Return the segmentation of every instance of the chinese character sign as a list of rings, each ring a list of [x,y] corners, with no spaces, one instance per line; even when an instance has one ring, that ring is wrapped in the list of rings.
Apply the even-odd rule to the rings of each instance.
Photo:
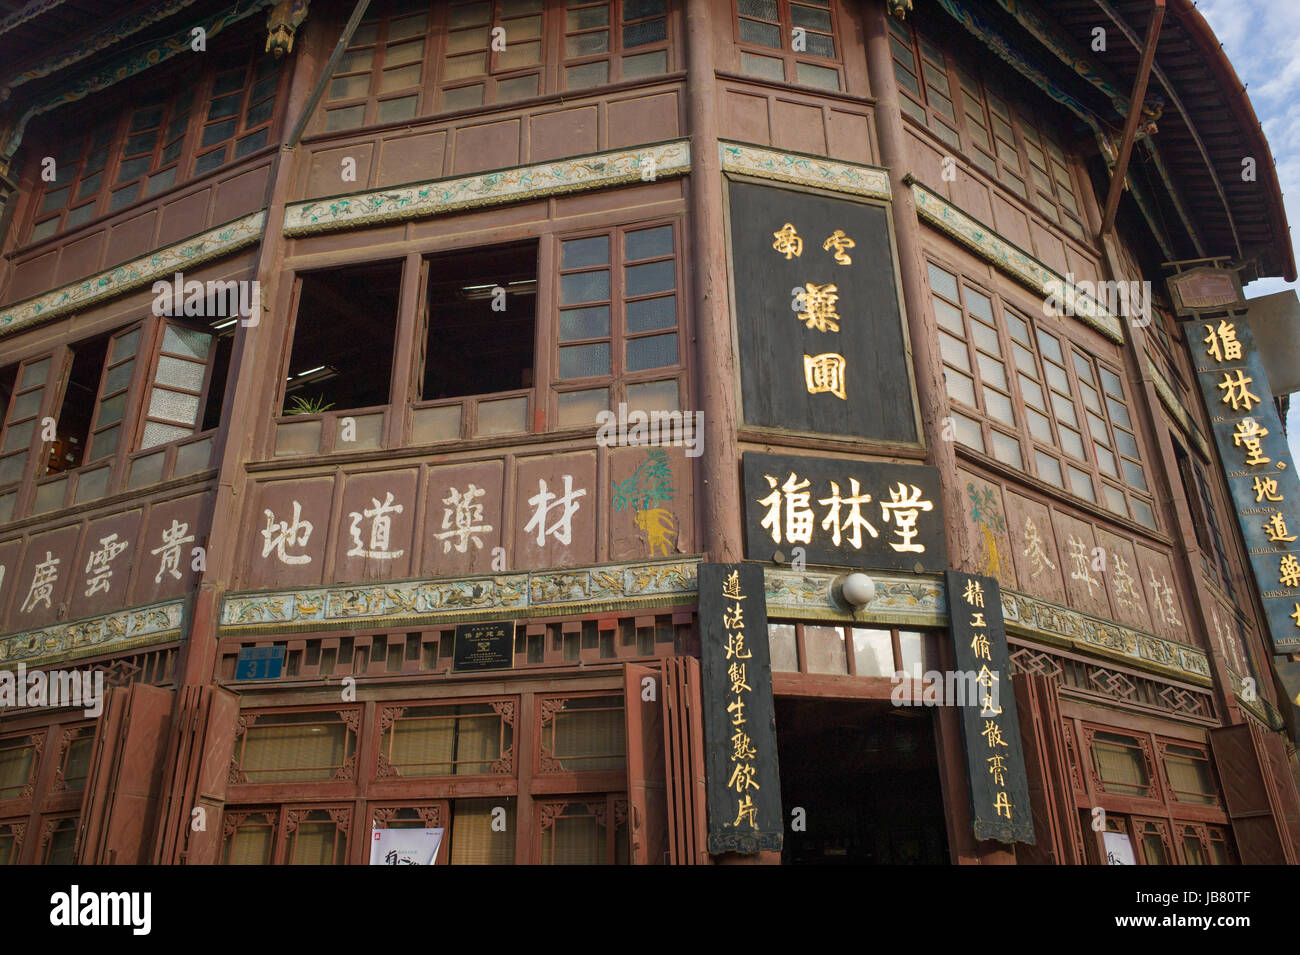
[[[1024,759],[1013,689],[999,586],[996,578],[946,571],[947,599],[956,670],[965,676],[964,684],[974,688],[973,694],[959,700],[972,804],[972,826],[976,839],[1034,844],[1035,839]]]
[[[777,551],[790,561],[796,547],[803,548],[806,563],[915,571],[918,562],[924,570],[939,572],[947,567],[937,470],[931,467],[810,457],[745,453],[743,466],[746,503],[746,558],[769,561]]]
[[[781,850],[784,824],[781,807],[763,573],[757,564],[702,564],[698,572],[703,720],[705,731],[709,853],[731,852],[752,853],[762,850]]]
[[[1275,653],[1300,652],[1300,484],[1249,324],[1240,316],[1192,322],[1185,326],[1200,389],[1212,423],[1212,431],[1225,471],[1226,480],[1265,610]]]
[[[887,214],[881,205],[810,194],[772,186],[735,182],[729,188],[736,317],[741,356],[743,413],[746,424],[908,443],[917,442],[916,414]]]

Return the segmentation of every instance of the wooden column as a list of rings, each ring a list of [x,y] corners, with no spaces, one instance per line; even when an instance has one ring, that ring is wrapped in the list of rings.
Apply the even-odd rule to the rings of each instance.
[[[728,296],[722,177],[718,148],[716,75],[713,54],[715,32],[731,28],[715,19],[716,0],[687,0],[685,16],[689,74],[686,81],[688,130],[690,135],[691,171],[688,183],[691,225],[688,263],[692,285],[696,339],[692,381],[695,406],[703,413],[705,443],[697,474],[696,512],[708,561],[733,562],[741,558],[741,497],[736,429],[738,420],[737,399],[739,369],[734,357]]]
[[[923,432],[927,448],[926,463],[939,468],[945,527],[945,540],[951,565],[960,569],[971,550],[967,538],[962,491],[956,474],[957,462],[953,440],[944,440],[947,405],[938,340],[927,303],[922,234],[908,178],[907,138],[893,72],[885,5],[877,3],[861,8],[872,92],[876,99],[875,120],[882,165],[888,167],[893,195],[892,211],[903,291],[903,302],[909,334]],[[1014,862],[1014,853],[996,843],[979,844],[974,840],[960,722],[955,708],[945,707],[936,710],[935,735],[951,857],[960,864],[1002,864]]]

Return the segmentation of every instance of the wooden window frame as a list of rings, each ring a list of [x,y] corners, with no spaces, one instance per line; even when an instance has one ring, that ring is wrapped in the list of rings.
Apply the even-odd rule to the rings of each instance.
[[[612,789],[624,784],[617,781],[626,778],[628,753],[622,752],[623,766],[609,769],[564,769],[547,744],[548,739],[554,740],[554,718],[564,710],[564,705],[572,701],[603,699],[610,701],[610,706],[602,707],[597,711],[618,709],[622,716],[626,736],[627,705],[623,693],[616,689],[604,690],[587,690],[569,693],[540,693],[536,695],[533,732],[534,746],[532,784],[543,783],[533,792],[590,792]],[[579,759],[614,759],[620,754],[609,753],[597,756],[575,757]],[[611,705],[617,699],[618,707]]]
[[[549,320],[544,320],[539,301],[538,328],[546,321],[545,338],[541,338],[553,359],[549,410],[550,430],[567,430],[588,424],[559,424],[562,396],[606,389],[609,397],[604,410],[616,408],[620,402],[628,402],[628,386],[675,381],[677,389],[677,408],[685,414],[690,405],[685,391],[687,326],[684,318],[687,298],[682,264],[685,257],[683,224],[680,216],[671,216],[576,232],[555,234],[553,295],[548,308]],[[609,373],[576,377],[560,377],[561,348],[608,342],[610,360]],[[677,341],[676,363],[634,371],[627,370],[627,348],[630,341],[676,334]],[[602,306],[609,308],[609,333],[603,337],[561,340],[562,312]],[[672,297],[675,303],[675,320],[673,325],[641,332],[629,332],[627,321],[628,304]],[[626,271],[629,261],[634,267],[669,262],[673,263],[674,288],[631,296],[626,293]],[[609,273],[609,297],[600,301],[564,303],[562,299],[564,275],[604,271]],[[563,243],[602,236],[609,237],[610,254],[607,264],[563,269]],[[670,254],[630,260],[626,257],[627,235],[666,226],[672,229],[673,246]]]
[[[954,150],[1021,203],[1086,246],[1093,247],[1082,206],[1077,160],[1062,149],[1058,139],[1030,118],[1033,112],[1007,97],[1000,83],[995,84],[957,56],[950,47],[922,33],[913,25],[887,16],[894,66],[902,65],[917,79],[920,95],[898,80],[895,71],[895,84],[903,103],[903,116],[914,124],[923,126],[948,149]],[[953,104],[952,119],[934,106],[925,69],[926,64],[937,74],[947,75],[948,98]],[[1030,145],[1043,153],[1051,192],[1047,196],[1033,178]],[[967,97],[982,120],[980,127],[989,145],[981,145],[971,131],[970,114],[966,107]],[[997,147],[1000,140],[1016,155],[1018,165],[1014,168]],[[994,116],[1012,129],[1012,141],[999,134]],[[903,62],[900,46],[910,46],[911,63]],[[1063,169],[1066,183],[1060,183],[1053,161]],[[936,123],[955,134],[950,138],[935,130]],[[1037,200],[1040,194],[1049,199],[1050,211]],[[996,110],[994,99],[1005,106],[1005,117]],[[1072,212],[1060,193],[1065,192],[1075,207]],[[945,59],[940,65],[932,54],[941,53]]]
[[[376,723],[374,743],[377,755],[375,778],[434,780],[453,780],[457,781],[511,778],[518,779],[517,751],[519,740],[517,724],[520,699],[516,696],[457,697],[454,701],[432,700],[386,703],[380,707],[380,716]],[[438,709],[451,709],[469,705],[488,705],[495,711],[499,721],[499,755],[489,773],[459,773],[454,771],[442,773],[403,774],[400,767],[390,762],[389,757],[392,746],[391,734],[399,720],[415,718],[408,715],[411,710]],[[452,719],[468,714],[451,714]],[[509,729],[509,743],[504,742]]]
[[[663,12],[642,15],[631,20],[624,20],[625,11],[637,0],[568,0],[563,9],[563,21],[558,26],[562,57],[560,68],[560,87],[570,91],[593,90],[629,79],[640,79],[666,75],[674,70],[674,52],[673,3],[663,0]],[[624,39],[624,30],[660,19],[664,21],[664,39],[627,48]],[[568,42],[571,37],[599,33],[603,28],[609,35],[606,51],[587,54],[569,54]],[[626,62],[630,58],[653,55],[662,52],[665,56],[662,70],[626,77],[624,73]],[[576,11],[595,9],[602,6],[608,9],[609,15],[606,26],[569,28],[569,16]],[[574,69],[602,62],[607,63],[606,76],[603,82],[583,85],[570,85],[571,73]]]
[[[250,817],[261,816],[271,831],[271,843],[265,865],[292,865],[298,830],[302,824],[314,822],[310,817],[315,813],[327,813],[336,828],[336,840],[341,832],[342,842],[335,851],[338,865],[348,865],[356,836],[353,824],[353,806],[349,804],[323,802],[301,804],[287,804],[229,805],[223,813],[223,829],[219,859],[220,865],[231,865],[227,860],[231,838]]]
[[[606,831],[605,850],[605,859],[599,864],[610,865],[616,864],[618,855],[618,833],[621,828],[625,829],[623,838],[630,840],[631,828],[629,824],[630,802],[626,791],[603,793],[591,793],[555,798],[535,799],[533,805],[534,813],[532,833],[531,859],[533,865],[549,865],[554,863],[544,857],[544,833],[553,830],[555,820],[562,817],[564,810],[571,806],[585,806],[594,810],[589,815]],[[630,843],[624,846],[630,859]],[[554,854],[554,846],[552,842],[552,859]]]
[[[81,138],[76,155],[76,171],[67,182],[68,198],[59,207],[42,211],[46,196],[63,187],[61,182],[46,183],[40,176],[41,155],[34,155],[30,161],[37,185],[19,233],[23,247],[46,241],[105,216],[115,216],[172,190],[218,171],[272,145],[271,130],[277,129],[285,113],[290,71],[277,62],[273,68],[276,78],[270,115],[256,124],[246,124],[253,86],[249,73],[271,57],[257,46],[256,33],[247,34],[249,55],[243,66],[244,74],[234,132],[219,143],[201,144],[218,72],[230,72],[234,67],[220,68],[216,60],[203,63],[201,75],[192,83],[183,83],[184,77],[195,69],[192,65],[175,64],[163,69],[146,89],[171,90],[156,104],[141,105],[120,97],[98,109],[112,111],[113,118],[95,126]],[[127,158],[124,154],[130,138],[149,130],[130,131],[133,116],[156,106],[163,114],[156,128],[160,132],[150,151]],[[259,133],[268,129],[266,142],[231,158],[229,144]],[[183,133],[169,142],[181,141],[180,153],[164,160],[170,126],[182,117],[187,122]],[[124,162],[149,156],[149,167],[124,180],[118,181]],[[101,149],[106,150],[105,164],[87,173],[84,163]],[[200,159],[219,151],[227,157],[209,169],[199,170]],[[177,171],[169,181],[150,192],[150,181],[172,169]],[[126,189],[135,189],[131,200],[114,207],[112,196]],[[184,115],[178,117],[175,103],[192,90],[192,97]],[[102,176],[92,194],[81,195],[84,181],[98,175]],[[69,225],[73,211],[91,207],[91,214]],[[95,150],[95,136],[110,128],[108,142]],[[47,223],[58,220],[54,230],[35,235]],[[225,122],[226,116],[212,123]]]
[[[1144,440],[1133,423],[1131,390],[1120,367],[1077,347],[1068,332],[1008,302],[1007,298],[934,256],[927,256],[927,280],[938,334],[958,338],[956,332],[939,320],[935,297],[961,315],[968,372],[941,357],[945,370],[945,394],[950,412],[979,427],[982,447],[974,447],[958,437],[958,442],[973,453],[1033,477],[1057,491],[1156,532],[1161,526],[1149,481]],[[981,353],[1002,364],[1016,425],[1010,425],[988,413],[983,405],[985,381],[978,358]],[[977,323],[988,329],[988,323],[972,315],[967,303],[967,289],[990,300],[1001,356],[995,358],[980,348],[972,329]],[[1090,412],[1101,419],[1118,476],[1104,472],[1092,442],[1097,441],[1087,422]],[[971,377],[980,406],[974,408],[952,394],[946,377],[949,366],[957,374]],[[1085,362],[1092,372],[1101,412],[1098,416],[1085,403],[1076,361]],[[1018,467],[998,456],[993,449],[994,433],[1014,439],[1019,444],[1021,463]],[[1032,410],[1048,419],[1054,440],[1050,445],[1032,432],[1028,412]],[[1085,456],[1082,460],[1063,448],[1059,429],[1067,426],[1077,433]],[[937,269],[957,283],[960,301],[954,301],[947,292],[936,288],[929,269]],[[1026,401],[1020,375],[1031,378],[1044,395],[1045,409]],[[1139,453],[1135,459],[1120,450],[1114,429],[1118,428],[1130,435]],[[1124,472],[1123,460],[1130,460],[1140,471],[1147,488],[1145,492],[1135,487]],[[1091,497],[1074,492],[1069,467],[1087,475]],[[1065,376],[1069,391],[1068,396],[1050,382],[1045,364],[1049,362]],[[1060,483],[1045,474],[1038,455],[1050,457],[1060,469]],[[1042,336],[1049,336],[1061,350],[1062,363],[1043,353]],[[1069,402],[1076,424],[1061,419],[1052,395]],[[1013,335],[1008,312],[1028,328],[1029,344]],[[1123,408],[1130,423],[1128,427],[1118,424],[1108,402],[1112,401]],[[1118,512],[1106,495],[1106,487],[1122,496],[1126,510]],[[1019,363],[1016,347],[1028,352],[1033,363],[1032,375]],[[1106,374],[1117,379],[1122,396],[1116,397],[1106,390]],[[1139,516],[1141,506],[1151,514],[1150,524]]]
[[[265,787],[278,786],[316,786],[357,779],[360,742],[359,733],[362,714],[361,707],[354,705],[260,708],[241,712],[232,750],[229,777],[232,785]],[[327,779],[296,781],[249,779],[243,765],[249,729],[256,727],[258,719],[266,717],[273,721],[262,725],[276,725],[273,720],[290,716],[318,715],[322,716],[321,723],[338,723],[344,727],[344,754],[342,762]],[[264,772],[282,772],[305,771],[317,767],[298,767]],[[292,721],[286,725],[304,724],[308,721]],[[336,719],[326,719],[332,713]]]
[[[812,0],[770,0],[777,6],[777,20],[771,20],[752,14],[741,14],[740,0],[731,3],[733,40],[737,50],[738,72],[750,79],[768,82],[778,82],[803,89],[837,92],[846,92],[846,72],[844,64],[844,22],[837,0],[826,0],[825,4]],[[829,34],[816,29],[809,32],[821,36],[829,36],[834,46],[835,56],[827,57],[803,51],[797,52],[792,49],[794,24],[792,6],[810,7],[826,11],[832,21]],[[741,19],[776,25],[781,41],[780,47],[776,48],[741,39]],[[833,71],[837,78],[837,88],[832,91],[824,86],[799,83],[799,67],[801,63],[815,68]],[[744,56],[747,55],[781,61],[783,78],[779,80],[746,70]]]
[[[1088,755],[1087,768],[1095,792],[1102,795],[1138,801],[1158,803],[1162,802],[1159,778],[1154,761],[1149,733],[1135,733],[1123,729],[1093,724],[1084,723],[1084,746]],[[1118,743],[1112,739],[1103,741],[1112,745],[1123,745],[1137,752],[1141,758],[1146,777],[1145,794],[1124,793],[1106,789],[1107,783],[1102,777],[1094,745],[1097,734],[1120,737],[1131,741],[1131,745]],[[1121,783],[1111,783],[1111,785],[1130,785]]]

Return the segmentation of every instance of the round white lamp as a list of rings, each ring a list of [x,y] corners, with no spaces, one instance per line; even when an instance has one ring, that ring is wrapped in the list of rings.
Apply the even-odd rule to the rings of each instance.
[[[866,606],[875,598],[876,588],[873,580],[864,573],[852,573],[846,577],[841,586],[841,595],[846,602],[856,608]]]

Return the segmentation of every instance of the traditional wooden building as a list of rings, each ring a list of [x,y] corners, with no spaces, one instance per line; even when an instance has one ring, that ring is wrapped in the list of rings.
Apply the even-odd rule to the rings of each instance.
[[[1166,292],[1169,261],[1238,279],[1296,274],[1273,158],[1241,84],[1191,0],[404,0],[0,1],[0,165],[4,198],[0,301],[0,668],[0,862],[363,864],[386,829],[441,829],[437,863],[869,862],[1222,864],[1300,860],[1293,720],[1276,671],[1300,649],[1268,609],[1300,585],[1258,580],[1230,481],[1244,473],[1216,441],[1223,415],[1197,388],[1206,331],[1245,323],[1228,299],[1189,311]],[[69,706],[70,673],[105,682],[104,700]],[[973,670],[983,654],[975,702],[930,691]]]

